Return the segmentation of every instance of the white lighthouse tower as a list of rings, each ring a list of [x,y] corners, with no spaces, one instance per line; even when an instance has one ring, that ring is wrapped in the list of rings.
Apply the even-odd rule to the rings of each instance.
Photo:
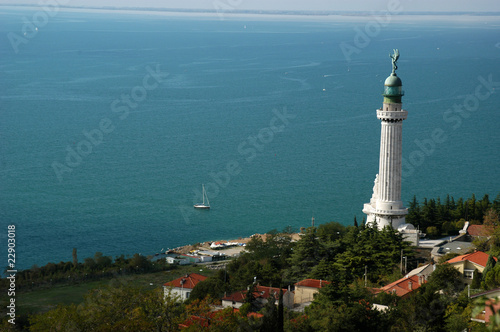
[[[405,217],[408,213],[408,209],[404,207],[401,198],[402,162],[402,127],[403,121],[407,118],[408,112],[402,109],[402,104],[401,99],[404,94],[402,87],[402,81],[396,74],[397,67],[396,63],[399,57],[399,51],[394,49],[394,54],[390,56],[392,60],[393,67],[391,75],[385,80],[383,98],[384,96],[383,107],[377,110],[377,118],[381,120],[380,158],[379,159],[379,172],[376,177],[372,197],[369,203],[364,204],[363,212],[367,215],[367,224],[377,225],[379,229],[389,226],[398,229],[401,225],[405,224]]]

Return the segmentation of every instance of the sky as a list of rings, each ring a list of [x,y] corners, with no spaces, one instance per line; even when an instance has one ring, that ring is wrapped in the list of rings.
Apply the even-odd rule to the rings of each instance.
[[[392,4],[396,6],[399,4],[404,11],[500,11],[500,0],[494,0],[376,0],[261,0],[141,0],[58,0],[59,3],[65,3],[69,6],[105,6],[130,7],[184,8],[193,9],[197,8],[210,9],[224,8],[236,10],[304,10],[349,11],[383,11],[388,9]],[[46,0],[0,0],[0,4],[30,4],[49,3],[52,1]]]

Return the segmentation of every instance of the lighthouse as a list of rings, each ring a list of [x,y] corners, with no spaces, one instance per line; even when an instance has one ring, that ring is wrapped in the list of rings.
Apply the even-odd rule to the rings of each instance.
[[[379,171],[375,178],[372,196],[369,203],[364,204],[363,212],[367,215],[367,225],[377,225],[380,230],[387,226],[397,229],[405,224],[405,217],[408,213],[408,209],[404,207],[401,198],[402,166],[402,129],[403,121],[407,119],[408,112],[402,109],[402,98],[404,94],[402,87],[402,82],[396,73],[399,54],[399,50],[394,50],[394,53],[390,56],[392,60],[392,72],[389,77],[385,80],[383,96],[384,98],[382,107],[376,111],[377,117],[381,122],[380,150],[379,163]]]

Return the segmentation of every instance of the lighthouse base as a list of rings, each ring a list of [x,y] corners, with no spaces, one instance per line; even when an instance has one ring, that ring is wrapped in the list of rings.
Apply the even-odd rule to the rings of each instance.
[[[375,226],[375,224],[380,231],[385,227],[391,227],[397,230],[401,224],[405,224],[405,217],[408,213],[408,209],[406,208],[395,209],[387,210],[376,209],[371,203],[364,204],[363,212],[367,215],[367,219],[366,224],[368,225]]]

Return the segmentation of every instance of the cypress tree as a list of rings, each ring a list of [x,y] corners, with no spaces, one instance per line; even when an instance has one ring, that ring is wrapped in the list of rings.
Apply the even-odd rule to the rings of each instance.
[[[277,318],[278,319],[277,324],[277,331],[279,332],[283,332],[284,330],[284,314],[283,295],[283,291],[281,287],[280,285],[280,287],[279,298]]]
[[[485,269],[483,270],[483,274],[482,278],[484,282],[485,281],[487,273],[493,269],[495,267],[496,263],[496,262],[492,255],[489,255],[487,263]]]
[[[77,267],[78,262],[77,255],[77,249],[75,248],[73,248],[72,256],[73,260],[73,266],[76,267]]]
[[[481,287],[481,281],[482,277],[478,270],[476,268],[473,273],[474,273],[473,278],[471,285],[471,288],[474,289],[480,289]]]

